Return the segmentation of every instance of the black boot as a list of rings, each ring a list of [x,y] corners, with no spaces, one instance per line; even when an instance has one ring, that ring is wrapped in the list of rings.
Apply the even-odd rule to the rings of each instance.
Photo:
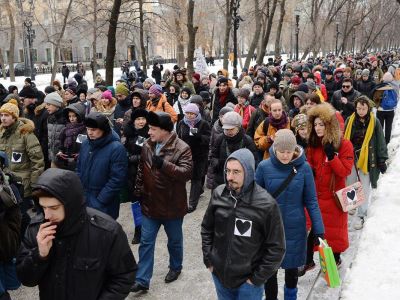
[[[136,225],[135,230],[134,236],[131,243],[134,244],[138,244],[140,243],[141,235],[141,226],[137,226]]]

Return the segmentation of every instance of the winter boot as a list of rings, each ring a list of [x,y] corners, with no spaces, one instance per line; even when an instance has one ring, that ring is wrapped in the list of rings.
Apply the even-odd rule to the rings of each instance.
[[[298,289],[296,288],[287,288],[285,285],[284,287],[284,300],[297,300],[297,295]]]
[[[141,226],[137,226],[136,225],[135,230],[134,236],[131,243],[135,245],[135,244],[139,244],[140,243],[141,235]]]

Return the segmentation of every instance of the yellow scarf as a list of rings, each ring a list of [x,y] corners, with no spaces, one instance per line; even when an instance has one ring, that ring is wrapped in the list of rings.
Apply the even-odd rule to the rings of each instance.
[[[375,118],[372,112],[370,114],[370,120],[366,133],[361,149],[357,165],[358,168],[363,171],[364,174],[368,174],[368,159],[369,143],[373,133],[375,125]],[[352,126],[355,119],[355,113],[353,113],[349,118],[349,120],[345,131],[344,138],[350,140],[351,136]]]

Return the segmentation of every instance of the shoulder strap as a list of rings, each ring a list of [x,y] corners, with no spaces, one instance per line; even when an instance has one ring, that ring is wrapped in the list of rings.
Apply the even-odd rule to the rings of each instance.
[[[297,171],[295,167],[293,166],[291,173],[289,175],[281,185],[272,195],[272,197],[276,199],[287,187],[290,183],[294,177],[297,173]]]
[[[178,104],[179,114],[182,115],[184,114],[182,108],[182,107],[179,100],[178,99]]]
[[[162,102],[162,108],[165,113],[165,102]]]

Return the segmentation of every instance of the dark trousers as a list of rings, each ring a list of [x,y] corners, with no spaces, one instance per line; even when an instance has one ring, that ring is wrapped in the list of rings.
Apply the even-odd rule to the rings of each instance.
[[[206,169],[207,163],[207,159],[205,158],[206,159],[193,161],[193,175],[191,181],[191,186],[189,198],[189,206],[196,208],[200,197],[202,193],[203,195],[204,190],[203,188],[204,184],[204,180]]]
[[[277,271],[273,276],[269,278],[265,284],[265,293],[266,297],[265,300],[276,300],[278,295],[278,290]],[[298,270],[299,269],[296,268],[292,269],[285,269],[285,284],[286,288],[293,289],[297,287],[298,279]]]
[[[394,116],[394,110],[392,111],[379,111],[378,109],[377,113],[377,117],[382,126],[382,128],[384,127],[385,138],[386,144],[388,144],[390,140],[391,136],[392,127]]]
[[[19,204],[21,215],[22,215],[21,222],[21,237],[23,237],[27,228],[30,223],[31,219],[28,213],[28,211],[32,206],[32,199],[29,197],[25,198],[23,198],[23,201]]]

